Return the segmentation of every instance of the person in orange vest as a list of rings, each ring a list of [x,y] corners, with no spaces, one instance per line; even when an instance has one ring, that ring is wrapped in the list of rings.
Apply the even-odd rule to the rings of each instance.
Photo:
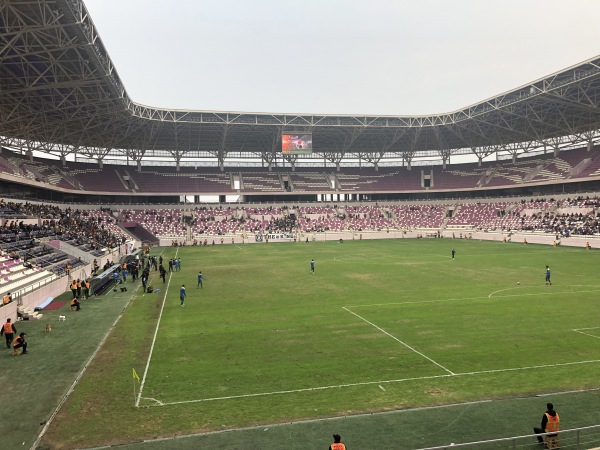
[[[76,280],[73,280],[70,286],[70,288],[72,292],[73,297],[76,297],[77,295],[77,285]]]
[[[12,300],[10,293],[10,292],[6,294],[3,299],[3,303],[4,305],[9,304]]]
[[[4,324],[0,330],[0,337],[3,333],[4,334],[6,339],[6,344],[8,348],[10,348],[12,340],[13,340],[14,336],[17,332],[16,327],[15,329],[14,324],[11,323],[11,318],[7,318],[7,320]]]
[[[76,284],[76,294],[79,299],[81,296],[82,284],[80,279],[77,279]]]
[[[74,307],[76,311],[80,311],[81,307],[80,308],[80,303],[77,297],[74,297],[70,303],[71,309],[72,311]]]
[[[341,438],[339,434],[334,434],[333,436],[334,442],[329,446],[329,450],[346,450],[346,446],[342,443],[341,442]]]
[[[534,427],[534,432],[537,436],[537,439],[540,444],[544,443],[543,437],[539,434],[546,433],[550,433],[559,431],[560,427],[560,419],[558,413],[554,412],[554,407],[552,403],[547,403],[547,410],[544,414],[541,421],[541,428]],[[548,435],[550,437],[557,435]]]
[[[22,348],[22,354],[27,354],[27,342],[25,341],[25,337],[26,333],[22,332],[14,339],[13,344],[13,349],[15,353],[13,354],[19,354],[17,353],[16,353],[18,349]]]
[[[90,289],[91,285],[88,279],[87,281],[86,279],[85,284],[85,297],[86,299],[90,297]]]

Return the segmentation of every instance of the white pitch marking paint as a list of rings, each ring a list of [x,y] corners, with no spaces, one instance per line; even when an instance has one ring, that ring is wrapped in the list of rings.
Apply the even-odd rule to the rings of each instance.
[[[579,330],[590,329],[594,329],[599,327],[594,327],[596,328],[590,328],[574,329],[570,330],[577,333],[588,336],[593,338],[600,339],[600,336],[595,335],[581,331]]]
[[[391,334],[375,324],[371,322],[354,312],[345,307],[342,308],[347,311],[362,320],[380,331],[396,341],[412,351],[417,354],[428,360],[442,369],[450,375],[454,375],[454,373],[442,365],[427,356]]]
[[[247,394],[199,399],[174,402],[163,402],[163,406],[224,400],[288,394],[295,393],[312,392],[333,389],[362,386],[386,384],[438,379],[445,378],[450,378],[466,376],[474,376],[484,374],[489,374],[530,370],[543,369],[574,365],[600,363],[600,359],[596,360],[578,361],[572,362],[551,364],[499,369],[494,369],[461,373],[447,374],[428,376],[376,381],[351,383],[339,385],[334,385],[278,391]]]
[[[151,347],[146,365],[140,386],[135,406],[138,407],[141,398],[150,364],[159,328],[167,297],[167,295],[172,277],[173,272],[171,272],[169,278],[165,292],[158,319],[152,342]],[[175,257],[177,257],[179,246],[176,251]]]

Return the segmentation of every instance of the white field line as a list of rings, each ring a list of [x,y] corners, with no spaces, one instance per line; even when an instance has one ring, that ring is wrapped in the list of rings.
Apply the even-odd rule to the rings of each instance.
[[[161,401],[151,397],[142,397],[142,399],[146,400],[150,400],[155,402],[160,406],[164,406],[164,405]]]
[[[30,449],[31,450],[36,449],[56,416],[85,373],[87,369],[106,341],[109,335],[116,326],[136,294],[137,290],[141,285],[141,280],[132,293],[129,299],[121,312],[117,317],[100,342],[92,354],[86,362],[67,391],[61,399],[49,418],[44,425]]]
[[[143,443],[156,443],[169,441],[170,442],[192,437],[214,435],[259,429],[265,431],[271,428],[278,428],[293,425],[327,422],[337,421],[343,419],[367,417],[409,413],[417,411],[452,408],[459,407],[469,407],[473,405],[493,402],[493,400],[486,399],[472,402],[458,403],[443,405],[428,406],[405,409],[367,413],[353,414],[294,421],[282,423],[274,423],[270,424],[236,428],[231,428],[206,432],[153,439],[144,440]],[[114,446],[101,446],[99,447],[87,448],[87,450],[95,450],[114,449]]]
[[[488,298],[492,298],[493,295],[494,297],[494,294],[501,292],[517,289],[519,289],[519,287],[511,287],[513,288],[500,289],[502,290],[495,291],[489,294],[488,297]]]
[[[385,392],[386,390],[383,386],[379,385],[379,388],[383,391]]]
[[[381,303],[369,304],[349,305],[348,307],[354,308],[380,306],[399,305],[412,304],[431,303],[456,301],[473,300],[480,300],[489,299],[490,295],[484,296],[465,298],[457,298],[441,299],[427,300],[413,301],[397,302]],[[573,294],[595,292],[600,291],[600,287],[596,287],[591,290],[563,291],[556,291],[553,289],[544,290],[543,292],[523,294],[515,294],[496,296],[493,298],[504,298],[528,296],[552,295]],[[578,287],[578,285],[563,286],[566,287]]]
[[[246,398],[297,393],[310,392],[351,387],[362,386],[387,384],[416,381],[479,375],[540,369],[544,369],[575,365],[586,364],[600,363],[600,359],[596,360],[579,361],[571,362],[531,366],[477,371],[461,373],[447,374],[399,379],[385,380],[362,382],[306,388],[267,392],[218,397],[172,402],[162,402],[162,406],[178,405],[183,404]]]
[[[600,390],[600,388],[592,388],[588,389],[583,389],[567,391],[562,391],[549,393],[541,394],[536,395],[536,397],[545,397],[552,396],[569,394],[587,392]]]
[[[600,327],[593,327],[591,328],[586,328],[574,329],[570,330],[580,334],[588,336],[593,338],[600,339],[600,336],[594,335],[580,330],[588,330],[600,328]]]
[[[542,295],[563,294],[570,294],[593,292],[597,292],[600,288],[596,288],[592,290],[563,291],[555,292],[550,292],[546,291],[537,293],[519,294],[514,294],[503,296],[499,296],[499,298],[507,297],[520,296]],[[496,291],[489,294],[488,298],[492,298],[493,295],[497,293],[521,288],[521,286],[517,286],[519,287],[508,288]],[[594,286],[578,285],[567,285],[563,287],[592,287]],[[530,286],[522,286],[525,287],[532,287]]]
[[[150,399],[159,404],[154,406],[164,406],[224,400],[288,394],[343,388],[349,387],[386,384],[433,379],[496,373],[515,371],[531,370],[583,364],[599,363],[600,360],[577,361],[573,362],[511,368],[477,371],[461,373],[454,373],[445,368],[429,358],[413,349],[385,331],[363,318],[346,307],[342,307],[347,311],[367,322],[395,340],[401,343],[445,370],[448,374],[399,379],[364,382],[296,389],[218,397],[190,400],[175,402],[162,402],[155,399]],[[358,305],[351,305],[351,308],[362,307],[396,305],[453,301],[486,299],[490,297],[473,297],[471,298],[457,298],[434,300],[401,302],[374,304]],[[533,294],[521,294],[524,295],[544,295],[563,294],[569,292],[557,292],[553,290],[553,292],[546,291]],[[597,292],[600,288],[589,291],[571,291],[571,293],[593,292]],[[149,357],[142,383],[145,381],[146,375],[150,361]],[[514,297],[520,295],[509,295],[507,296],[499,296],[495,298]],[[156,331],[155,334],[150,355],[151,356],[156,338]],[[138,401],[135,406],[139,406],[139,400],[141,396],[142,389],[140,389]],[[595,329],[599,327],[583,328],[577,330]],[[584,285],[569,285],[573,287],[586,286]]]
[[[427,356],[391,334],[375,324],[369,321],[363,317],[352,311],[346,307],[343,307],[343,309],[357,317],[375,328],[396,341],[412,351],[417,354],[431,362],[442,369],[450,375],[454,375],[454,373],[442,365]]]
[[[141,398],[145,383],[147,374],[152,356],[162,316],[167,297],[168,291],[172,277],[173,272],[171,272],[169,276],[169,280],[166,287],[161,308],[157,322],[148,358],[138,393],[138,398],[137,398],[135,406],[138,407]],[[177,257],[179,247],[177,247],[175,257]]]

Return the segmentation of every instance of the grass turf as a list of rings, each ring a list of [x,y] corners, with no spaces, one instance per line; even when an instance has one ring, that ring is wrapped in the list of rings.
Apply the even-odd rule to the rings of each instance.
[[[162,294],[138,294],[43,439],[45,447],[72,448],[212,430],[485,399],[511,398],[538,393],[597,387],[598,358],[596,348],[599,283],[594,279],[599,253],[575,249],[468,241],[401,240],[306,244],[275,244],[165,249],[165,257],[177,254],[182,260],[182,271],[172,274],[163,310]],[[148,408],[133,408],[131,367],[143,374],[159,313],[163,311],[140,403]],[[433,434],[428,441],[396,442],[400,449],[440,443]],[[185,306],[179,307],[178,287],[185,282],[189,294]],[[553,286],[544,286],[544,265],[553,268]],[[456,442],[464,440],[473,432],[467,428],[454,430]],[[195,288],[198,269],[208,278],[203,289]],[[308,273],[311,257],[316,260],[316,274]],[[457,260],[450,261],[450,246],[457,249]],[[500,436],[522,433],[516,428]]]

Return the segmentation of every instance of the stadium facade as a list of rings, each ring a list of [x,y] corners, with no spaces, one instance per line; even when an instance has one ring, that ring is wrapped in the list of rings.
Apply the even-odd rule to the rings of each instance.
[[[371,116],[169,110],[140,105],[130,98],[82,0],[38,1],[28,2],[9,1],[0,6],[0,112],[0,135],[3,194],[61,201],[102,202],[179,202],[181,196],[236,195],[243,201],[292,201],[386,199],[501,195],[504,188],[515,194],[531,194],[543,189],[550,192],[590,191],[597,187],[595,144],[600,136],[600,56],[455,112],[422,116]],[[305,133],[312,136],[313,148],[309,154],[282,153],[282,134]],[[469,166],[458,166],[454,163],[468,156],[478,161]],[[478,174],[465,183],[467,173]],[[579,149],[579,155],[569,155],[571,149]]]

